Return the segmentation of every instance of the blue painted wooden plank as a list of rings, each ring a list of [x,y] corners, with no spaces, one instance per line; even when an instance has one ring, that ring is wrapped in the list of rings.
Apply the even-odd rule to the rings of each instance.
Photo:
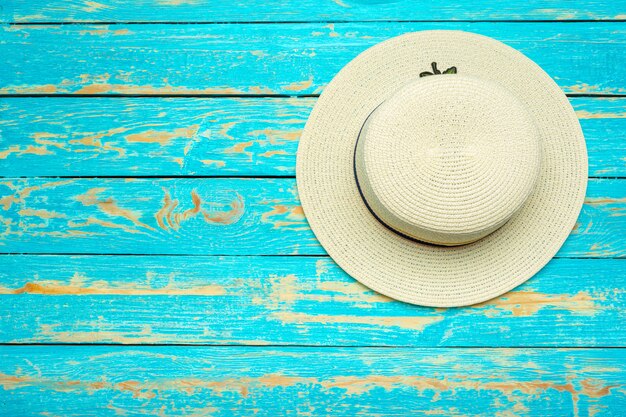
[[[85,256],[11,255],[0,257],[0,343],[227,344],[235,345],[420,346],[526,347],[531,346],[626,346],[626,322],[623,317],[626,306],[626,262],[622,260],[556,259],[529,281],[511,292],[488,302],[473,307],[440,309],[415,306],[395,301],[371,291],[347,275],[327,257]]]
[[[205,175],[291,175],[295,175],[295,156],[301,131],[315,102],[314,98],[269,99],[199,98],[58,98],[40,97],[36,98],[0,98],[0,176],[70,176]],[[602,111],[593,103],[585,108],[591,115],[601,117]],[[602,161],[603,167],[611,167],[611,161]],[[621,146],[617,137],[615,147]]]
[[[297,95],[319,93],[341,67],[366,48],[391,37],[408,32],[429,29],[463,29],[494,37],[523,52],[545,69],[567,93],[613,94],[626,92],[626,73],[623,68],[626,27],[618,23],[577,23],[565,24],[543,23],[400,23],[375,22],[371,23],[304,24],[186,25],[72,25],[2,26],[0,34],[0,94],[278,94]]]
[[[58,97],[18,98],[0,98],[0,176],[87,176],[196,175],[295,176],[295,158],[299,137],[316,98],[126,98],[112,97],[88,98]],[[586,138],[589,155],[589,174],[594,177],[626,177],[626,98],[582,98],[570,98],[578,115]]]
[[[626,349],[480,349],[286,348],[155,347],[127,348],[96,346],[2,346],[0,351],[0,402],[8,415],[33,416],[138,415],[199,416],[281,415],[350,416],[360,415],[395,416],[417,415],[474,416],[621,416],[626,408]]]
[[[626,99],[610,99],[592,100],[581,98],[575,98],[570,101],[576,112],[585,136],[589,160],[589,175],[595,177],[626,177],[626,105]],[[613,143],[615,138],[618,143]]]
[[[135,253],[239,254],[277,253],[286,254],[324,253],[307,225],[296,195],[296,185],[294,179],[157,179],[153,180],[113,179],[67,179],[55,180],[33,179],[10,179],[0,183],[1,201],[5,210],[0,213],[3,231],[0,238],[0,249],[4,252]]]
[[[309,228],[298,200],[295,178],[261,179],[182,178],[174,179],[34,179],[6,179],[0,182],[0,253],[17,253],[216,254],[250,255],[264,254],[325,254]],[[587,200],[575,229],[559,253],[560,257],[622,257],[626,250],[626,218],[623,214],[626,194],[626,180],[590,180],[587,193]]]
[[[35,2],[27,0],[13,0],[3,4],[2,19],[8,22],[75,22],[79,21],[134,22],[166,21],[171,22],[238,22],[261,21],[320,21],[339,20],[343,21],[374,20],[558,20],[609,20],[626,18],[626,8],[622,3],[603,0],[588,0],[573,2],[565,2],[557,0],[532,0],[521,2],[476,0],[471,3],[455,0],[443,2],[420,2],[418,6],[411,0],[346,0],[326,1],[304,0],[288,3],[278,0],[269,0],[262,3],[241,1],[218,2],[207,0],[144,0],[140,1],[104,0],[89,2],[74,0],[59,0],[43,2]]]

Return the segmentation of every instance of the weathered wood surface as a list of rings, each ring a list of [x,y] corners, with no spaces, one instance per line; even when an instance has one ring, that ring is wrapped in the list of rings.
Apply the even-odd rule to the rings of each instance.
[[[295,172],[295,156],[301,131],[315,102],[316,98],[174,98],[43,98],[0,98],[0,174],[7,176],[59,176],[220,175],[242,175],[247,176],[270,175],[293,176]],[[619,124],[611,113],[626,110],[626,100],[610,104],[606,108],[604,101],[584,99],[588,104],[583,111],[593,117],[600,117],[600,125],[608,124],[607,128],[618,129]],[[605,160],[599,163],[626,174],[626,162],[614,161],[618,167]],[[617,135],[613,146],[619,148],[622,144]],[[599,150],[602,159],[610,153]]]
[[[0,39],[1,94],[277,94],[298,95],[319,93],[341,67],[366,48],[391,37],[407,32],[428,29],[461,29],[488,35],[504,42],[526,54],[551,75],[566,93],[621,94],[626,92],[626,73],[623,69],[626,27],[618,22],[557,24],[551,23],[400,23],[377,22],[373,23],[248,24],[240,25],[114,25],[2,26]]]
[[[512,2],[504,0],[476,0],[470,4],[464,1],[415,2],[408,0],[327,0],[323,1],[307,0],[286,3],[280,0],[271,0],[260,3],[242,0],[225,2],[206,0],[145,0],[141,1],[101,0],[97,2],[74,0],[59,0],[43,2],[35,2],[31,0],[11,0],[4,3],[0,15],[5,22],[170,22],[246,22],[255,21],[280,22],[327,21],[331,20],[350,21],[374,21],[391,20],[396,21],[419,20],[588,20],[626,20],[626,7],[618,2],[603,0],[588,0],[565,3],[561,0]]]
[[[298,199],[295,178],[264,179],[202,178],[151,179],[7,179],[0,181],[0,253],[88,253],[133,254],[272,255],[285,254],[316,255],[325,253],[308,226]],[[622,257],[626,250],[626,217],[624,212],[626,193],[626,180],[593,179],[589,182],[586,202],[574,230],[558,255],[562,257]]]
[[[508,294],[477,306],[463,308],[435,309],[410,305],[386,298],[366,288],[347,275],[328,257],[56,256],[0,256],[0,343],[37,343],[206,344],[368,346],[482,346],[505,347],[552,346],[626,346],[626,279],[623,260],[555,259],[532,279]]]
[[[63,346],[0,347],[0,401],[8,415],[32,416],[139,415],[197,416],[292,415],[341,416],[369,415],[384,416],[428,415],[461,416],[622,416],[626,405],[626,351],[622,349],[521,349],[467,349],[301,348],[137,347]]]
[[[299,137],[316,98],[128,98],[110,97],[86,98],[63,97],[17,98],[0,98],[0,176],[135,176],[152,175],[173,176],[177,175],[244,176],[295,176],[295,158]],[[578,114],[586,139],[589,156],[589,175],[593,177],[626,177],[626,98],[583,98],[569,99]]]
[[[560,1],[430,2],[366,0],[263,2],[77,0],[29,1],[0,1],[0,21],[26,23],[0,26],[0,134],[0,184],[0,290],[0,414],[14,416],[137,415],[277,415],[623,416],[626,409],[626,260],[626,231],[626,98],[574,97],[587,94],[608,96],[626,94],[626,72],[623,67],[626,27],[620,22],[591,22],[595,20],[626,20],[626,7],[619,2],[586,0],[573,4]],[[297,197],[293,168],[299,136],[316,97],[327,83],[343,65],[369,46],[401,33],[435,28],[468,30],[492,36],[518,49],[542,66],[570,97],[587,138],[591,179],[583,212],[562,251],[538,275],[508,294],[471,308],[435,309],[402,304],[374,293],[345,274],[324,253],[307,224]],[[211,176],[232,178],[132,179],[141,176]],[[515,20],[585,20],[583,23],[513,22]],[[154,346],[150,344],[198,344],[223,346]],[[142,24],[154,22],[203,22],[204,24]],[[92,344],[135,344],[144,346],[97,346]],[[23,97],[19,95],[99,97]]]

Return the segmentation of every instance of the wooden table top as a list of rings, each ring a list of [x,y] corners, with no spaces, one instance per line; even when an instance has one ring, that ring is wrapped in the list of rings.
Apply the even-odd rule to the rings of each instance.
[[[302,0],[289,5],[282,1],[141,0],[54,1],[0,0],[0,345],[0,416],[251,416],[305,415],[310,416],[626,416],[626,57],[626,3],[602,0],[430,2],[374,0]],[[295,180],[295,156],[301,132],[316,99],[336,72],[360,52],[381,41],[406,32],[437,28],[467,30],[494,37],[523,52],[547,71],[568,96],[584,130],[589,156],[589,183],[585,203],[576,226],[557,256],[531,280],[497,299],[467,308],[426,308],[393,301],[362,286],[334,264],[312,234],[300,205]]]

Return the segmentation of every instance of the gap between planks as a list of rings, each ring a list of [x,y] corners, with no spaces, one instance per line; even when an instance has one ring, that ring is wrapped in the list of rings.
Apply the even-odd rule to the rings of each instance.
[[[386,345],[382,344],[360,345],[343,344],[339,345],[293,344],[221,344],[199,343],[100,343],[49,343],[45,342],[35,343],[11,343],[1,342],[0,347],[45,346],[76,346],[93,347],[97,346],[130,348],[135,347],[162,347],[221,348],[225,349],[242,348],[258,349],[259,350],[276,348],[285,349],[344,349],[387,349],[391,350],[398,349],[408,350],[415,349],[439,350],[456,349],[481,350],[481,349],[500,350],[519,350],[528,349],[548,351],[555,350],[626,350],[626,346],[597,346],[563,345],[535,346],[531,345],[517,346],[467,345],[438,346],[428,345],[423,346],[419,345]]]
[[[0,98],[182,98],[203,98],[212,99],[228,98],[235,99],[239,98],[250,99],[283,99],[288,98],[292,99],[305,98],[319,98],[321,94],[300,94],[296,95],[280,94],[188,94],[184,93],[178,94],[174,93],[170,94],[161,93],[157,94],[124,94],[120,93],[104,94],[84,94],[62,93],[55,94],[43,93],[33,93],[31,94],[0,94]],[[566,97],[571,98],[598,98],[603,99],[626,98],[626,94],[619,94],[609,93],[605,94],[595,93],[565,93]]]
[[[224,254],[179,254],[157,253],[96,253],[74,252],[0,252],[0,257],[7,256],[58,256],[77,257],[82,256],[87,257],[98,256],[133,257],[131,256],[148,257],[201,257],[205,258],[224,257],[240,258],[261,257],[265,258],[278,257],[307,258],[330,258],[329,254],[256,254],[252,255],[223,253]],[[592,257],[570,256],[562,256],[556,255],[551,259],[578,259],[585,260],[604,261],[608,259],[617,260],[626,260],[624,257]]]
[[[0,179],[296,179],[295,175],[250,175],[135,175],[131,176],[117,175],[99,175],[93,176],[83,175],[61,176],[57,175],[17,176],[13,175],[9,176],[4,176],[0,175]],[[588,179],[595,180],[621,180],[626,179],[626,176],[589,176]]]
[[[81,21],[66,22],[62,21],[30,22],[18,22],[10,21],[1,23],[10,26],[36,26],[59,25],[144,25],[148,24],[171,25],[245,25],[254,24],[273,25],[296,24],[337,24],[350,23],[557,23],[561,24],[576,23],[624,23],[626,19],[577,19],[567,20],[545,19],[531,19],[527,20],[505,19],[500,20],[490,19],[461,19],[457,20],[445,19],[389,19],[377,20],[373,19],[355,20],[345,20],[335,19],[333,20],[265,21],[182,21],[178,22],[162,21]]]

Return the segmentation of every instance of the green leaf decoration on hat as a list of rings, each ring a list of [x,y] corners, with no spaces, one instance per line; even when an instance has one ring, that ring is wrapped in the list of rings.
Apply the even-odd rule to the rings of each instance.
[[[421,72],[419,76],[421,77],[439,74],[443,74],[442,73],[437,67],[437,63],[435,62],[431,62],[432,72],[427,71],[423,72]],[[456,74],[458,69],[454,66],[447,68],[443,73],[444,74]]]

